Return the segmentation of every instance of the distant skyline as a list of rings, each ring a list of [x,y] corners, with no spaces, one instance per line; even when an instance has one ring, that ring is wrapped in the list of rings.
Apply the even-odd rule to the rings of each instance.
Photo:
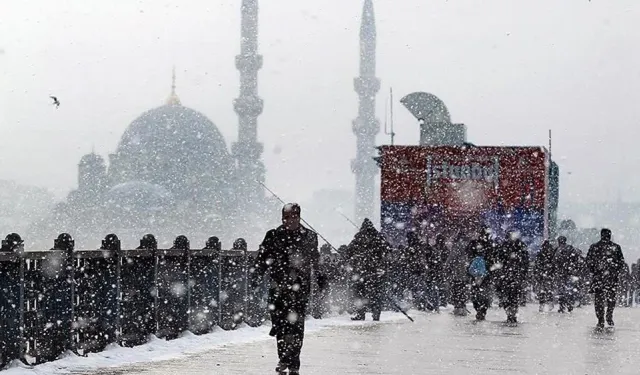
[[[561,205],[571,201],[587,201],[638,200],[640,176],[635,173],[640,157],[635,141],[639,138],[640,54],[636,49],[640,38],[640,4],[634,1],[543,0],[527,3],[505,0],[471,1],[375,0],[378,40],[377,74],[383,85],[377,97],[377,117],[382,121],[389,86],[394,88],[396,144],[417,144],[419,132],[416,121],[397,101],[412,91],[429,91],[447,103],[453,121],[467,124],[469,141],[483,145],[548,145],[548,128],[553,129],[553,152],[561,168]],[[0,114],[3,145],[0,149],[0,178],[65,191],[75,188],[79,158],[94,149],[103,156],[113,153],[124,130],[140,113],[163,104],[170,91],[172,65],[177,66],[177,92],[183,104],[207,115],[225,136],[228,148],[236,138],[238,121],[231,102],[238,96],[239,79],[234,60],[240,49],[240,0],[212,2],[202,0],[176,1],[158,0],[97,2],[69,1],[62,4],[38,0],[12,2],[0,0],[0,52]],[[358,75],[358,38],[362,1],[332,0],[308,3],[293,0],[269,1],[260,1],[259,51],[264,57],[264,67],[259,74],[258,92],[266,104],[258,122],[259,140],[265,144],[264,160],[267,168],[267,185],[287,200],[304,201],[320,188],[354,190],[354,177],[349,167],[356,150],[350,122],[357,116],[357,98],[352,79]],[[52,106],[48,95],[57,95],[62,103],[59,110]],[[389,142],[381,130],[377,143]]]

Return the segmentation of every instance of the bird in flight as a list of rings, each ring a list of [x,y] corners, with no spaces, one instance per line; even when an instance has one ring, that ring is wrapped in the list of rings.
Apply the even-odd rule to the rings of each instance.
[[[57,97],[53,96],[50,96],[50,97],[53,101],[53,105],[57,106],[56,107],[57,109],[60,105],[60,103]]]

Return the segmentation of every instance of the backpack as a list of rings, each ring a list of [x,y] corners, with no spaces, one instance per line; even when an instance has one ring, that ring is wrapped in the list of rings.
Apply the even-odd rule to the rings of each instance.
[[[480,256],[476,256],[471,262],[468,269],[468,273],[473,277],[475,278],[479,277],[483,277],[487,275],[488,271],[486,267],[486,263],[484,257]]]

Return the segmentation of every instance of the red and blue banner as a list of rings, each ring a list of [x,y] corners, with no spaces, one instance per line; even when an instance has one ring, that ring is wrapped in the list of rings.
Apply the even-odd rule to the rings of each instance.
[[[381,218],[382,232],[393,246],[405,244],[407,231],[416,231],[420,236],[432,239],[439,233],[448,238],[456,238],[461,232],[474,233],[482,226],[488,226],[499,240],[503,238],[508,230],[517,230],[534,252],[547,233],[546,212],[548,196],[548,156],[546,150],[540,147],[416,146],[381,146],[380,150],[381,180]]]

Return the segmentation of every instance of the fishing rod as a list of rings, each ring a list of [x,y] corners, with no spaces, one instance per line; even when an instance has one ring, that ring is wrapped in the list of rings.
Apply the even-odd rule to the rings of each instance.
[[[339,253],[339,252],[325,237],[303,218],[301,216],[301,221],[308,227],[313,231],[318,234],[319,237],[323,240],[337,253]],[[288,204],[284,201],[276,194],[263,183],[260,181],[255,180],[258,183],[277,199],[284,205]]]
[[[339,252],[325,237],[316,230],[305,220],[301,216],[301,221],[305,224],[312,230],[317,233],[320,238],[330,245],[334,251]],[[401,313],[406,317],[412,322],[415,320],[410,316],[394,301],[392,299],[391,303],[395,309]],[[287,203],[283,200],[263,183],[256,180],[257,184],[258,183],[283,204]],[[357,229],[358,227],[354,222],[345,215],[338,211],[338,213],[344,217],[348,221]]]
[[[391,305],[392,303],[393,307],[397,309],[397,311],[401,313],[406,317],[412,322],[415,322],[413,318],[412,317],[408,315],[408,313],[399,306],[396,301],[391,300]]]
[[[405,310],[401,308],[397,302],[391,298],[390,302],[393,308],[394,308],[399,312],[403,314],[406,318],[412,322],[414,322],[414,319],[410,316],[408,314]],[[359,229],[357,225],[350,219],[340,211],[336,210],[339,214],[355,227],[357,229]]]
[[[359,229],[359,228],[356,223],[355,223],[345,215],[342,212],[338,211],[337,212],[350,223],[357,229]]]

